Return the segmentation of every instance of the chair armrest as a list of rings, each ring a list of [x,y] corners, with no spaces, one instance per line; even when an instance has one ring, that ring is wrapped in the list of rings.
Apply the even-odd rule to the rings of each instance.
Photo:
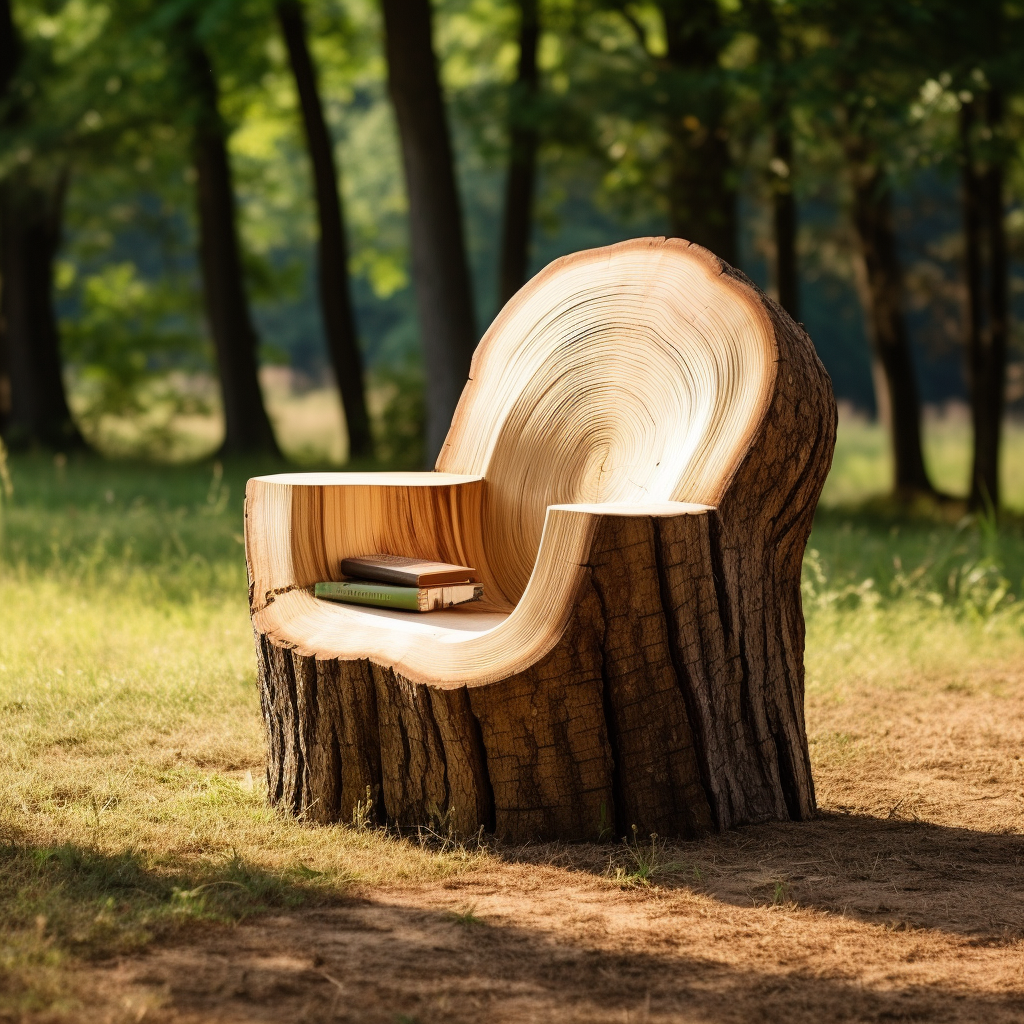
[[[300,583],[269,593],[260,588],[253,606],[253,621],[257,631],[305,656],[349,660],[367,659],[395,669],[413,681],[448,686],[483,685],[525,670],[545,657],[566,634],[590,570],[594,548],[607,542],[607,531],[630,526],[620,520],[704,515],[709,506],[664,502],[641,505],[608,504],[560,505],[548,507],[539,551],[528,586],[515,608],[505,607],[505,616],[470,606],[419,616],[339,605],[328,608],[305,593],[286,593],[304,586]],[[249,501],[256,503],[282,497],[250,482]],[[476,486],[472,478],[454,485],[461,496]],[[277,519],[287,526],[290,497]],[[277,579],[285,579],[291,567],[282,565]],[[280,540],[274,548],[286,553],[290,545]],[[257,542],[262,536],[249,526],[248,536]],[[453,618],[462,619],[461,628],[450,628]],[[261,575],[256,585],[266,587]],[[260,524],[269,520],[261,513]]]
[[[431,472],[393,472],[385,473],[305,473],[272,475],[250,479],[245,492],[245,545],[252,612],[264,608],[280,594],[340,576],[339,562],[349,556],[383,552],[423,557],[481,568],[480,524],[484,481],[480,476]]]
[[[495,628],[471,637],[453,638],[444,646],[431,652],[432,663],[418,651],[410,648],[400,668],[414,679],[425,680],[438,677],[442,671],[447,682],[482,685],[527,669],[549,653],[563,636],[576,609],[581,588],[587,576],[595,540],[606,519],[699,516],[714,511],[712,506],[679,502],[654,502],[645,504],[622,504],[618,503],[549,505],[538,554],[527,588],[509,616]]]
[[[525,622],[547,621],[556,638],[560,635],[571,613],[578,589],[589,564],[596,534],[603,518],[641,518],[704,515],[713,510],[712,506],[680,502],[668,501],[635,504],[609,503],[561,504],[548,506],[540,547],[531,577],[511,619],[519,618]]]

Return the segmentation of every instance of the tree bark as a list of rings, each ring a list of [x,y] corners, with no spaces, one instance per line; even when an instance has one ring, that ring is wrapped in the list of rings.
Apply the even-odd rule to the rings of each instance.
[[[865,271],[866,313],[873,347],[885,379],[894,459],[894,490],[899,495],[907,496],[917,493],[934,493],[924,463],[920,428],[921,413],[912,355],[903,310],[903,278],[896,247],[896,237],[892,221],[891,192],[880,171],[870,163],[858,162],[854,166],[853,199],[853,218]]]
[[[398,123],[409,202],[413,276],[416,290],[427,383],[427,448],[430,459],[440,451],[465,381],[476,342],[476,325],[450,137],[432,41],[430,0],[383,0],[389,90]]]
[[[375,662],[303,656],[256,633],[261,700],[268,741],[267,785],[272,803],[320,822],[349,821],[370,788],[377,822],[401,826],[448,825],[465,835],[482,827],[508,841],[601,839],[638,833],[686,838],[763,820],[806,820],[816,812],[802,709],[802,687],[790,694],[782,683],[788,666],[803,664],[803,628],[799,605],[799,560],[811,521],[805,498],[822,485],[827,464],[799,483],[784,554],[772,543],[733,549],[739,526],[716,512],[667,518],[608,516],[598,526],[571,621],[557,646],[542,661],[494,686],[444,687],[413,680]],[[742,598],[756,593],[757,629]]]
[[[540,31],[537,0],[520,0],[519,56],[517,80],[511,92],[510,149],[501,244],[499,283],[499,306],[503,306],[524,283],[528,272],[538,137],[533,106],[538,90],[537,49]]]
[[[773,134],[773,155],[779,162],[773,184],[773,222],[776,247],[776,282],[779,304],[799,323],[799,265],[797,247],[798,215],[793,189],[793,159],[792,138],[789,125],[780,119],[776,124]],[[783,164],[787,172],[782,173]]]
[[[722,41],[720,12],[713,0],[660,0],[659,4],[665,24],[667,49],[665,60],[674,77],[669,116],[670,156],[669,212],[670,233],[706,247],[728,263],[736,264],[737,238],[736,188],[732,180],[732,163],[727,130],[723,123],[725,103],[718,80],[718,62]],[[695,87],[691,83],[699,76],[705,80]]]
[[[332,142],[324,116],[318,88],[316,72],[308,49],[305,19],[301,0],[281,0],[276,5],[277,16],[285,39],[300,100],[308,149],[312,167],[319,222],[318,269],[321,308],[331,361],[342,399],[349,441],[349,455],[353,458],[372,458],[373,448],[366,407],[362,361],[351,298],[344,214]]]
[[[753,30],[757,35],[767,69],[768,82],[765,92],[770,117],[772,153],[770,185],[772,204],[774,237],[776,246],[776,286],[779,302],[795,321],[799,322],[799,269],[796,245],[798,221],[793,185],[793,146],[789,96],[783,77],[782,33],[778,14],[772,4],[763,0],[752,0],[748,10]]]
[[[199,231],[199,252],[206,313],[216,352],[223,402],[225,423],[224,454],[262,453],[280,455],[264,405],[258,379],[258,338],[251,317],[245,289],[236,218],[236,205],[226,144],[226,130],[219,111],[219,90],[209,57],[189,27],[184,28],[183,55],[197,112],[194,128],[193,151]]]
[[[61,174],[56,181],[45,185],[33,180],[30,171],[13,170],[0,186],[0,279],[3,283],[0,304],[0,349],[4,354],[6,385],[0,394],[0,404],[6,405],[4,431],[9,446],[26,447],[37,444],[64,450],[86,446],[70,414],[63,381],[58,322],[53,303],[53,265],[59,247],[67,173]]]
[[[475,377],[453,425],[453,442],[437,474],[381,475],[377,484],[291,477],[250,481],[246,497],[246,550],[272,803],[318,821],[351,821],[371,791],[378,821],[406,827],[433,823],[471,834],[481,827],[511,841],[605,839],[634,832],[685,837],[764,820],[805,820],[816,812],[804,717],[804,628],[800,592],[802,558],[835,441],[836,413],[828,378],[807,335],[746,279],[694,245],[639,239],[577,258],[590,261],[588,275],[575,274],[562,301],[550,298],[559,268],[544,270],[545,299],[520,322],[487,334]],[[442,617],[363,622],[361,610],[324,609],[308,593],[349,552],[379,543],[478,566],[487,595],[516,552],[510,532],[546,494],[528,475],[545,451],[537,432],[545,428],[561,443],[562,463],[549,471],[589,496],[620,450],[611,407],[597,438],[586,408],[586,386],[606,386],[613,350],[649,369],[637,351],[678,355],[657,365],[702,387],[695,349],[674,348],[690,316],[711,309],[695,332],[750,388],[732,412],[753,416],[706,459],[712,476],[702,483],[690,475],[650,487],[640,455],[628,462],[635,492],[616,491],[614,504],[548,504],[529,584],[504,605],[466,614],[457,627]],[[672,411],[654,396],[647,368],[634,373],[622,362],[615,406],[625,437],[646,409],[643,452],[659,470],[659,427],[671,434]],[[506,529],[486,532],[502,482],[498,454],[479,439],[487,424],[523,445]],[[708,289],[684,298],[671,275],[683,260],[710,271]],[[658,270],[618,293],[605,282],[625,282],[635,264],[614,264],[624,254],[640,262],[646,240]],[[532,365],[543,372],[535,392],[528,385],[506,418],[491,419],[492,394],[506,395],[534,379]],[[576,325],[582,337],[603,339],[599,359],[587,345],[568,352],[559,315]],[[560,387],[573,396],[556,422],[544,412]],[[736,348],[743,321],[756,325],[757,337]],[[632,337],[615,305],[618,296],[637,332]],[[658,503],[668,492],[702,504]],[[579,299],[581,279],[601,298]],[[623,493],[644,496],[641,505],[623,504]],[[719,398],[738,391],[718,381]]]
[[[973,509],[998,508],[1000,499],[999,458],[1005,402],[1005,385],[1009,324],[1008,291],[1008,260],[1005,228],[1004,171],[999,155],[994,153],[980,168],[974,152],[973,130],[977,119],[976,100],[962,105],[960,122],[963,157],[963,194],[967,307],[967,366],[972,408],[973,450],[969,503]],[[993,90],[984,99],[986,128],[998,132],[1002,117],[1002,97]]]
[[[0,0],[0,97],[4,96],[20,62],[22,50],[20,38],[14,23],[12,15],[10,0]]]
[[[0,427],[11,446],[41,444],[63,449],[84,447],[84,441],[69,413],[61,367],[59,328],[53,304],[53,262],[59,249],[67,172],[46,184],[33,180],[32,169],[15,167],[0,185]],[[23,49],[8,0],[0,0],[0,98],[5,96],[20,64]],[[24,113],[17,104],[7,110],[7,127],[13,127]]]

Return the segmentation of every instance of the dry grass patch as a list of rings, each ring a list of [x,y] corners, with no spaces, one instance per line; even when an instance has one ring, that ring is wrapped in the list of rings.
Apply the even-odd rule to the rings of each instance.
[[[1024,542],[1013,522],[997,536],[974,525],[893,519],[883,512],[827,511],[818,520],[807,575],[807,719],[822,817],[808,824],[755,826],[689,844],[636,835],[627,843],[514,849],[296,821],[268,809],[262,779],[263,744],[238,533],[238,501],[247,467],[164,470],[27,460],[13,462],[16,500],[5,518],[0,600],[0,1020],[13,1021],[504,1021],[1018,1021],[1024,1018],[1024,635],[1020,600]]]

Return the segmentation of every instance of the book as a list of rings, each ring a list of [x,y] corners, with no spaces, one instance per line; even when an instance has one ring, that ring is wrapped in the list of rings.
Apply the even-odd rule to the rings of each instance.
[[[339,566],[343,574],[365,580],[371,580],[411,587],[429,587],[472,582],[475,570],[470,567],[432,561],[418,558],[378,553],[373,555],[345,558]]]
[[[348,580],[344,581],[315,583],[314,597],[338,602],[419,612],[429,612],[480,599],[484,593],[482,585],[467,583],[446,586],[426,587],[409,587],[364,580]]]

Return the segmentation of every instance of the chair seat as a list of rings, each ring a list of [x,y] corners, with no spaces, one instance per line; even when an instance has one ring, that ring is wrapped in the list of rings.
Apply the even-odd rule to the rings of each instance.
[[[261,615],[277,636],[298,648],[309,646],[309,639],[317,637],[314,650],[321,651],[335,639],[335,646],[347,646],[365,635],[369,642],[379,642],[391,637],[397,642],[410,635],[443,643],[453,643],[484,634],[504,622],[511,613],[473,602],[447,609],[426,613],[352,605],[312,598],[307,591],[294,591],[276,599]]]

